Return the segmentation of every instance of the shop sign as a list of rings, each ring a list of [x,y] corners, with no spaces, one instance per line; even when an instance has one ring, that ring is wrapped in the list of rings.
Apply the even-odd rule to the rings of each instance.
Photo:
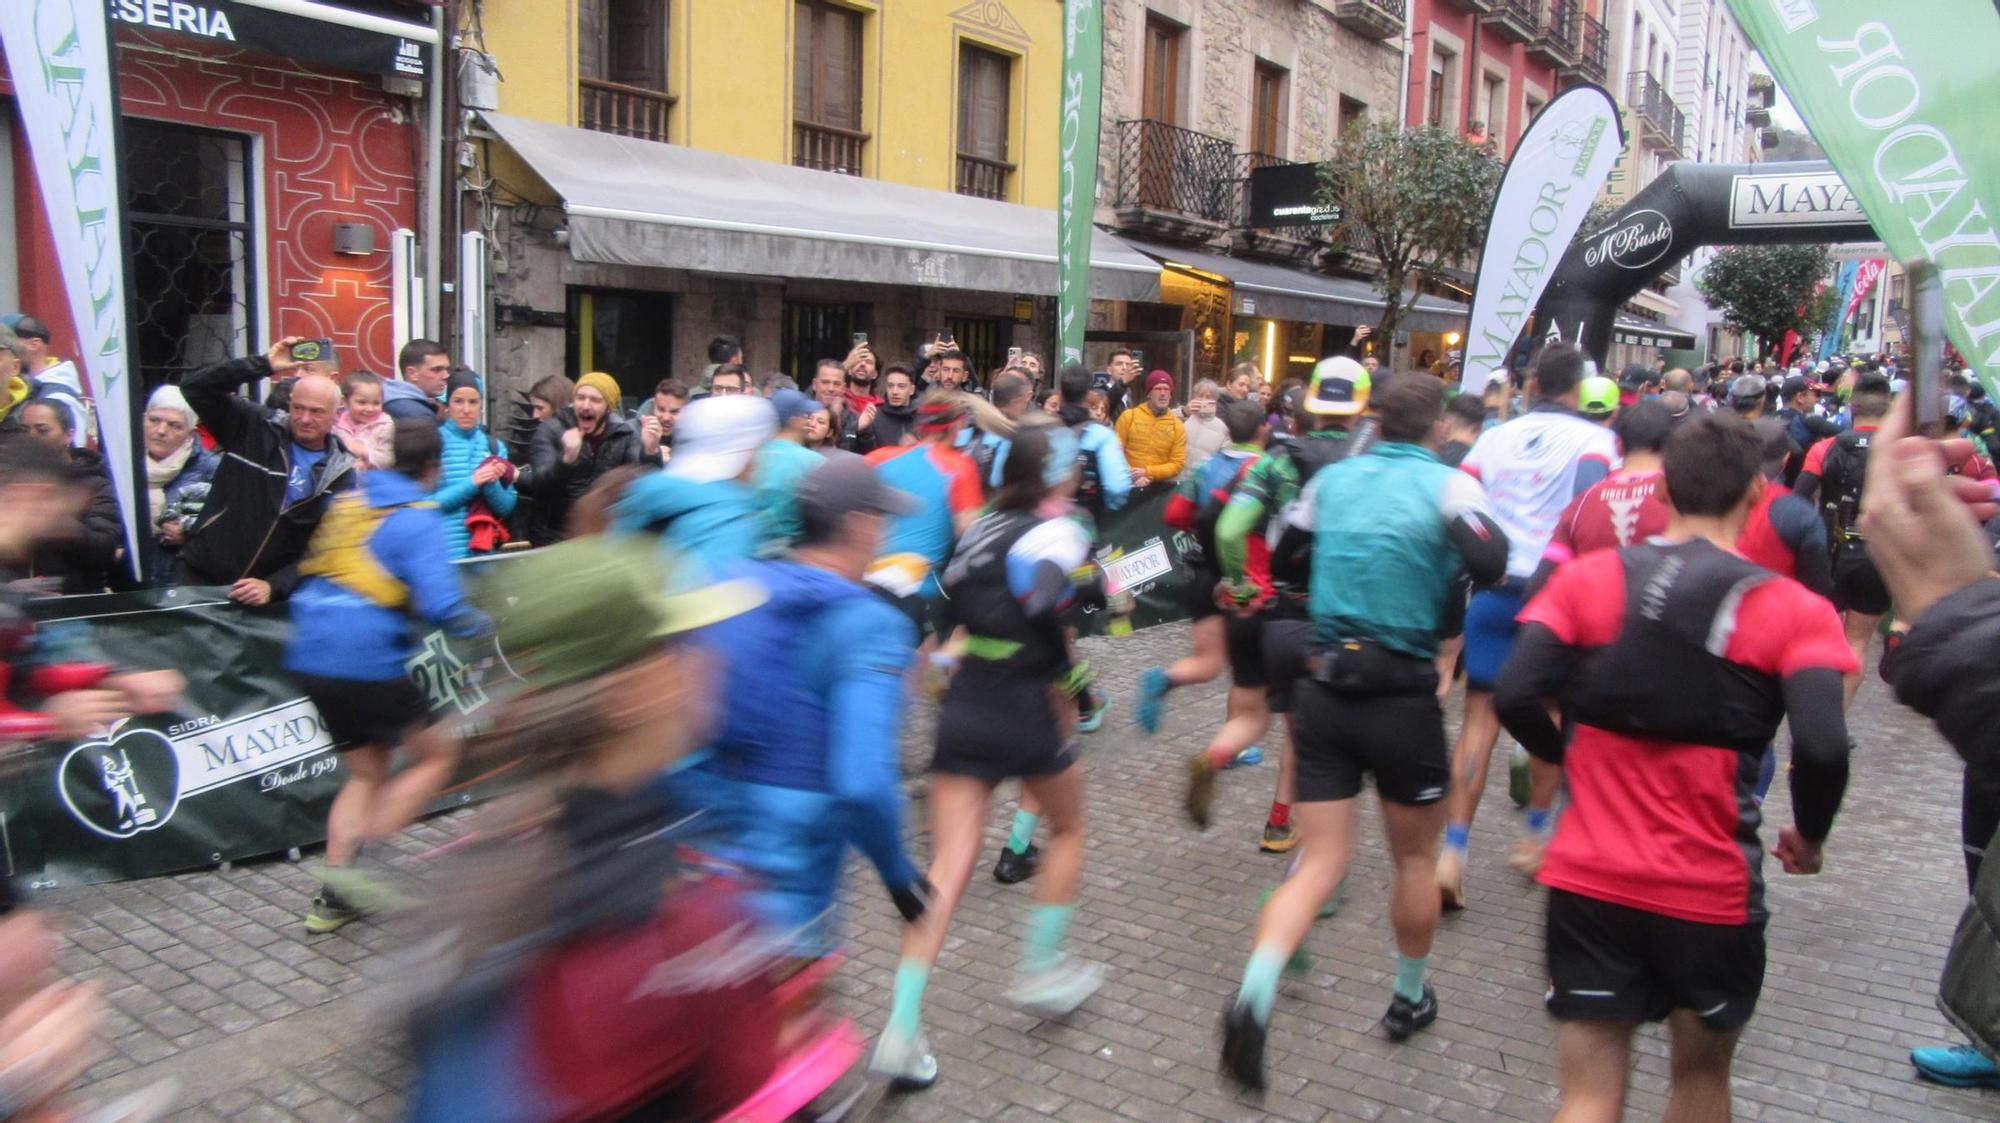
[[[1321,193],[1321,164],[1286,164],[1250,170],[1248,180],[1249,212],[1247,226],[1257,228],[1303,225],[1329,225],[1341,222],[1342,212],[1340,206],[1324,202]]]
[[[180,35],[361,72],[423,79],[428,73],[430,28],[317,1],[298,9],[279,11],[230,0],[104,0],[110,20],[136,29]],[[411,36],[331,22],[342,15],[363,15],[386,27],[409,26]],[[304,13],[313,9],[326,11],[328,19]]]

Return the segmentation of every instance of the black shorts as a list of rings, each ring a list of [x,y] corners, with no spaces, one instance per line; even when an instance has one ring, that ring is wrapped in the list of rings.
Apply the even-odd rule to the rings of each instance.
[[[301,674],[292,675],[319,713],[321,721],[339,750],[379,745],[392,747],[400,743],[409,732],[426,722],[431,708],[425,695],[407,678],[384,681],[352,680]]]
[[[1472,582],[1470,576],[1461,572],[1451,585],[1441,615],[1439,629],[1440,639],[1458,638],[1464,634],[1467,607],[1472,591]]]
[[[1337,692],[1314,680],[1301,681],[1295,703],[1296,785],[1298,802],[1334,801],[1354,798],[1361,790],[1364,774],[1372,773],[1381,799],[1402,805],[1421,806],[1441,802],[1448,788],[1449,766],[1442,712],[1434,692],[1385,696]]]
[[[1551,985],[1544,1005],[1559,1020],[1630,1022],[1661,1020],[1677,1008],[1693,1011],[1707,1027],[1720,1033],[1741,1029],[1754,1014],[1765,971],[1765,923],[1732,924],[1697,923],[1551,888],[1546,922],[1546,963]]]
[[[1268,707],[1273,714],[1289,714],[1293,709],[1301,678],[1305,674],[1304,659],[1311,642],[1312,623],[1286,611],[1274,617],[1267,616],[1260,635],[1262,646],[1262,664],[1268,680]]]
[[[1216,604],[1216,586],[1224,579],[1219,570],[1205,565],[1196,565],[1188,571],[1188,583],[1185,591],[1185,605],[1192,621],[1199,621],[1222,614],[1222,609]]]
[[[1874,564],[1856,542],[1850,546],[1836,548],[1832,565],[1833,591],[1832,602],[1840,611],[1875,616],[1885,615],[1891,608],[1891,597]]]
[[[1234,686],[1247,689],[1266,689],[1270,684],[1270,677],[1265,664],[1263,634],[1270,617],[1265,612],[1248,617],[1232,613],[1226,618],[1226,647]]]
[[[1050,697],[1050,682],[986,660],[967,659],[953,676],[939,710],[931,771],[970,776],[996,783],[1009,778],[1033,778],[1061,773],[1075,762],[1073,750],[1061,737]]]

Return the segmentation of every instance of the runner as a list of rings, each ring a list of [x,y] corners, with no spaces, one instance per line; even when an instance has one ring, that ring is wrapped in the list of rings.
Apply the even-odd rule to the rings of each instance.
[[[291,599],[292,636],[282,663],[303,689],[341,753],[345,779],[328,813],[324,882],[305,919],[308,933],[325,934],[395,901],[399,895],[372,872],[355,868],[363,846],[382,842],[409,825],[435,799],[456,766],[459,745],[442,724],[427,725],[430,701],[410,680],[404,666],[419,647],[411,624],[422,621],[464,639],[490,630],[490,621],[466,600],[458,573],[449,560],[442,518],[429,498],[439,474],[442,443],[435,423],[399,419],[393,437],[393,469],[363,473],[359,488],[334,498],[299,567],[303,579]],[[414,761],[391,779],[392,755],[400,744]]]
[[[1659,399],[1643,399],[1619,410],[1612,426],[1623,461],[1619,471],[1585,491],[1564,510],[1529,588],[1531,596],[1562,566],[1585,554],[1642,543],[1665,531],[1673,512],[1664,489],[1663,452],[1673,427],[1668,407]],[[1531,877],[1539,867],[1553,823],[1555,801],[1562,780],[1559,770],[1531,767],[1529,796],[1525,816],[1526,833],[1517,842],[1509,860],[1510,867]]]
[[[1453,755],[1450,807],[1445,843],[1437,868],[1437,882],[1445,908],[1461,908],[1471,824],[1485,787],[1489,758],[1501,732],[1491,693],[1513,644],[1527,587],[1569,502],[1609,474],[1616,452],[1613,434],[1577,415],[1578,387],[1588,362],[1579,347],[1554,343],[1542,350],[1529,380],[1532,405],[1527,413],[1483,433],[1462,466],[1482,481],[1510,546],[1507,579],[1497,586],[1474,594],[1467,610],[1465,652],[1467,686],[1460,737]],[[1552,792],[1559,773],[1538,762],[1535,789]]]
[[[1298,822],[1304,845],[1298,867],[1265,905],[1239,992],[1224,1017],[1223,1068],[1237,1083],[1264,1088],[1263,1051],[1280,974],[1345,874],[1356,828],[1356,802],[1365,773],[1375,776],[1395,877],[1391,908],[1399,957],[1394,992],[1382,1025],[1399,1042],[1437,1018],[1437,996],[1425,977],[1440,905],[1433,876],[1448,778],[1447,755],[1433,663],[1447,596],[1462,563],[1482,585],[1504,575],[1508,546],[1477,482],[1443,465],[1430,449],[1444,440],[1441,382],[1403,375],[1374,396],[1382,443],[1320,471],[1306,486],[1304,502],[1315,530],[1311,584],[1312,641],[1307,680],[1298,686]]]
[[[1228,625],[1229,649],[1239,685],[1270,687],[1265,709],[1288,714],[1292,692],[1271,679],[1263,657],[1269,624],[1304,619],[1310,564],[1310,541],[1303,535],[1283,536],[1284,516],[1304,513],[1295,505],[1303,486],[1322,469],[1346,456],[1354,447],[1347,427],[1367,408],[1372,384],[1368,372],[1353,360],[1337,356],[1320,361],[1309,386],[1290,403],[1296,436],[1275,442],[1269,454],[1258,460],[1235,488],[1215,527],[1216,552],[1228,585],[1224,599],[1232,610]],[[1215,795],[1217,771],[1230,759],[1221,755],[1247,732],[1255,739],[1269,723],[1268,715],[1257,729],[1239,728],[1232,739],[1227,724],[1210,749],[1189,760],[1186,808],[1190,819],[1205,830]],[[1281,759],[1276,791],[1259,846],[1267,852],[1288,852],[1297,842],[1291,818],[1297,760],[1288,723],[1288,742]],[[1274,555],[1273,540],[1284,543]],[[1272,534],[1274,520],[1281,532]]]
[[[1761,753],[1787,717],[1794,735],[1791,786],[1795,825],[1783,829],[1774,851],[1787,873],[1815,874],[1847,781],[1849,753],[1838,678],[1855,665],[1830,606],[1795,582],[1770,573],[1731,553],[1763,487],[1761,439],[1735,417],[1696,417],[1677,429],[1665,452],[1666,485],[1676,513],[1664,542],[1584,556],[1558,573],[1522,614],[1524,634],[1500,684],[1498,704],[1506,726],[1537,758],[1565,766],[1572,802],[1558,826],[1538,879],[1549,888],[1546,953],[1562,1095],[1561,1120],[1617,1120],[1623,1110],[1632,1035],[1641,1021],[1669,1019],[1673,1046],[1668,1120],[1729,1120],[1729,1069],[1737,1037],[1755,1010],[1766,964],[1759,811],[1749,798]],[[1559,698],[1574,724],[1569,746],[1545,705]]]
[[[1610,426],[1621,409],[1621,392],[1619,384],[1614,380],[1600,376],[1592,376],[1583,379],[1579,385],[1578,398],[1578,412],[1588,419],[1600,425]]]
[[[900,581],[890,592],[921,631],[927,653],[940,635],[933,612],[941,592],[940,575],[955,541],[965,533],[985,499],[977,463],[954,446],[971,416],[972,396],[951,390],[935,390],[926,393],[918,405],[917,444],[875,450],[866,458],[886,484],[914,499],[914,510],[891,517],[882,539],[882,559],[872,576],[879,582],[886,573],[898,572],[921,579]]]
[[[938,1074],[921,1029],[922,999],[950,922],[976,864],[992,791],[1003,779],[1020,778],[1048,821],[1049,833],[1016,986],[1007,997],[1033,1014],[1054,1018],[1073,1010],[1098,988],[1102,969],[1070,959],[1063,951],[1078,892],[1084,853],[1082,776],[1074,761],[1075,661],[1058,616],[1071,602],[1096,590],[1078,586],[1079,572],[1090,569],[1088,532],[1068,514],[1076,481],[1074,433],[1048,424],[1028,424],[1017,431],[992,508],[967,533],[943,581],[955,618],[970,631],[964,659],[940,707],[929,797],[933,857],[928,877],[936,892],[927,912],[905,932],[889,1017],[869,1068],[905,1088],[928,1087]]]
[[[1203,684],[1219,678],[1228,659],[1226,614],[1215,595],[1221,576],[1214,540],[1215,519],[1232,488],[1263,452],[1259,434],[1265,425],[1263,408],[1252,401],[1249,409],[1237,411],[1233,402],[1221,412],[1232,443],[1199,471],[1185,472],[1164,516],[1169,528],[1194,536],[1195,550],[1184,558],[1189,567],[1184,603],[1191,619],[1191,654],[1167,667],[1150,667],[1141,674],[1134,718],[1148,737],[1158,733],[1168,693],[1175,688]],[[1236,721],[1244,701],[1233,688],[1227,702],[1228,721]],[[1234,758],[1233,754],[1217,767],[1226,767]],[[1239,752],[1255,742],[1251,741],[1237,747]]]
[[[1888,591],[1868,554],[1860,527],[1861,503],[1870,446],[1890,407],[1891,395],[1888,377],[1872,371],[1858,377],[1850,401],[1853,419],[1853,430],[1815,443],[1807,454],[1793,491],[1819,507],[1827,529],[1832,551],[1833,604],[1841,612],[1847,639],[1857,665],[1844,684],[1844,703],[1850,707],[1861,683],[1860,667],[1866,662],[1869,647],[1883,616],[1892,608]]]

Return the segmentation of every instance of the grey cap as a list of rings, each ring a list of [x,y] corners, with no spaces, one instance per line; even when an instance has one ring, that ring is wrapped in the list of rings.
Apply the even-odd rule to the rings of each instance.
[[[848,514],[859,512],[904,515],[914,512],[917,504],[909,495],[884,483],[874,469],[862,456],[837,449],[825,454],[825,463],[814,468],[798,485],[794,500],[803,521],[824,526]]]
[[[1732,400],[1750,402],[1763,398],[1767,391],[1767,381],[1763,376],[1754,374],[1744,374],[1731,381],[1729,388],[1729,396]]]

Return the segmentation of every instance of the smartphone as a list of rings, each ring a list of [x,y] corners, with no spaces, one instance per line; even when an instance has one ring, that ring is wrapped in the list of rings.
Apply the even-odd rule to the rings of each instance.
[[[1009,347],[1007,354],[1007,365],[1010,367],[1018,366],[1023,353],[1021,347]]]
[[[317,339],[296,341],[289,349],[290,358],[296,363],[332,363],[335,353],[334,343],[329,339]]]
[[[1943,295],[1940,275],[1934,263],[1923,259],[1913,259],[1904,263],[1910,290],[1910,342],[1912,358],[1911,391],[1914,395],[1916,425],[1918,432],[1928,436],[1943,435],[1944,407],[1942,377],[1943,325]]]
[[[867,345],[869,338],[867,332],[854,332],[851,337],[851,347],[862,347]]]
[[[1146,366],[1146,357],[1144,352],[1136,349],[1131,352],[1131,357],[1134,363],[1143,371]]]

